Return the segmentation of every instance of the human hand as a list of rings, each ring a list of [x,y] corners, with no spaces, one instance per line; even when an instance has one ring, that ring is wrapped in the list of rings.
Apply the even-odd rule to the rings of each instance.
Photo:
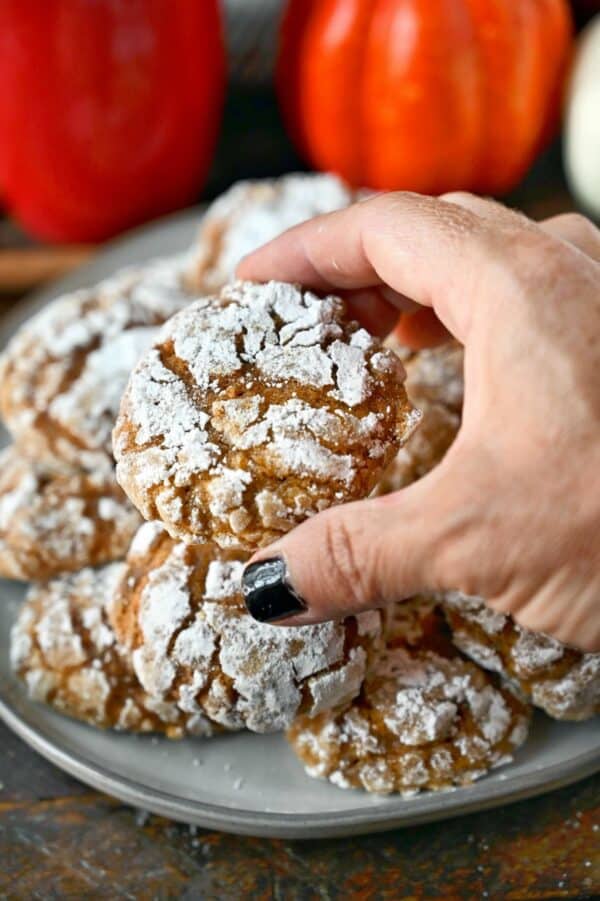
[[[538,225],[496,203],[460,193],[437,199],[402,193],[380,195],[291,229],[241,262],[238,276],[259,281],[273,279],[298,282],[317,291],[343,293],[353,314],[370,330],[382,335],[392,329],[402,310],[401,335],[415,346],[433,343],[448,331],[465,345],[465,399],[462,429],[441,464],[423,479],[395,494],[332,508],[309,520],[254,556],[244,580],[250,610],[257,610],[257,584],[265,580],[278,607],[277,623],[301,625],[385,605],[422,591],[456,589],[466,594],[483,596],[494,610],[512,614],[519,624],[588,650],[600,650],[600,232],[576,214],[558,217]]]

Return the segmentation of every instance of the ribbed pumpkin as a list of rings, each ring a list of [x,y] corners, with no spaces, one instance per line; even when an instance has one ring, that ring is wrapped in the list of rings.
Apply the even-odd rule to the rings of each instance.
[[[519,182],[542,147],[553,134],[558,120],[561,94],[572,46],[572,23],[567,0],[289,0],[281,25],[277,78],[280,101],[291,135],[315,168],[337,172],[353,184],[382,189],[405,189],[431,193],[460,189],[502,194]]]

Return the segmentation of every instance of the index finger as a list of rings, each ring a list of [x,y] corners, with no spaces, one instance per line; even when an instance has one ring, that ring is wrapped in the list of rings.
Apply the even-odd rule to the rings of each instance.
[[[472,283],[485,260],[489,258],[489,224],[470,210],[436,198],[407,193],[397,192],[378,195],[340,211],[315,218],[291,229],[245,258],[238,266],[237,275],[242,278],[260,281],[275,280],[298,282],[317,291],[352,291],[384,285],[422,305],[432,307],[446,328],[460,340],[465,342],[470,316],[468,298],[475,296]]]

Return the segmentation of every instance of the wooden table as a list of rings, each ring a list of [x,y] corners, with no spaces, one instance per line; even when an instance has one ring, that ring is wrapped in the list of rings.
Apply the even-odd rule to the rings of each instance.
[[[520,899],[590,898],[600,893],[600,776],[537,799],[450,821],[363,838],[309,842],[252,839],[199,830],[142,814],[85,787],[46,763],[0,725],[0,898],[20,899],[107,898],[163,899],[277,899],[311,901],[315,899],[458,899],[467,898]]]
[[[363,838],[312,842],[258,840],[198,830],[141,814],[82,785],[45,762],[0,725],[0,899],[127,898],[252,899],[439,899],[468,898],[513,899],[590,898],[600,893],[600,776],[537,799],[455,820]],[[271,97],[252,94],[245,98],[238,94],[230,103],[217,167],[204,196],[212,196],[235,178],[275,174],[300,166],[279,125]],[[558,150],[554,147],[510,201],[539,219],[573,207],[560,173]],[[29,244],[11,224],[0,222],[0,249]],[[0,308],[16,300],[5,295]],[[241,164],[238,147],[246,148]]]

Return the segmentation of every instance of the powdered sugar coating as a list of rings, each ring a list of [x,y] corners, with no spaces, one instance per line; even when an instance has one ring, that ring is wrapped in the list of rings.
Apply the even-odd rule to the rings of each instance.
[[[173,705],[145,693],[137,682],[126,655],[118,645],[106,615],[106,604],[123,574],[124,564],[113,564],[96,570],[88,569],[35,586],[29,592],[11,634],[11,662],[14,670],[25,683],[31,699],[50,704],[63,713],[101,727],[140,732],[161,731],[172,737],[180,737],[184,734],[209,735],[213,730],[205,717],[185,715]]]
[[[376,495],[386,494],[403,488],[424,476],[440,463],[455,439],[460,429],[464,391],[464,378],[463,374],[464,356],[463,348],[454,341],[436,348],[414,352],[399,344],[396,337],[392,334],[385,343],[403,360],[407,374],[405,385],[409,397],[421,411],[422,417],[419,428],[415,431],[389,467],[376,490]]]
[[[0,453],[0,576],[7,578],[44,580],[62,572],[73,571],[89,565],[96,565],[123,558],[140,523],[140,517],[117,484],[112,471],[89,474],[81,472],[48,473],[44,467],[27,461],[16,447],[9,447]]]
[[[366,669],[368,653],[375,645],[380,633],[380,617],[366,617],[362,637],[353,618],[347,623],[329,623],[292,629],[258,623],[247,612],[239,589],[244,558],[232,551],[219,552],[214,547],[184,545],[156,532],[152,524],[147,524],[133,546],[146,550],[131,554],[110,614],[119,639],[130,649],[135,673],[148,692],[190,714],[204,714],[224,728],[269,732],[286,728],[301,708],[314,715],[326,705],[339,704],[358,692]]]
[[[454,340],[435,348],[424,349],[412,354],[408,359],[403,359],[407,374],[406,384],[408,396],[419,406],[423,403],[440,404],[457,414],[461,414],[464,398],[464,348]]]
[[[481,665],[512,679],[534,704],[556,719],[581,720],[589,718],[600,712],[600,654],[584,653],[561,643],[552,637],[520,627],[509,617],[490,609],[481,598],[467,596],[457,592],[450,592],[443,596],[444,606],[454,642],[462,651]]]
[[[157,327],[191,300],[182,283],[187,257],[180,256],[155,261],[125,270],[89,289],[85,289],[60,297],[23,325],[9,344],[0,361],[0,410],[12,434],[29,455],[55,467],[66,464],[91,470],[110,467],[111,453],[110,438],[120,399],[132,368],[156,337]]]
[[[527,708],[509,689],[497,686],[480,669],[457,656],[446,657],[424,648],[397,645],[384,652],[368,675],[358,698],[340,710],[322,714],[312,719],[300,716],[288,732],[290,742],[311,776],[328,779],[341,788],[356,787],[379,793],[399,792],[409,796],[422,789],[440,789],[471,782],[493,767],[509,761],[511,753],[526,739],[529,715]]]
[[[459,415],[441,404],[433,404],[420,402],[419,407],[422,416],[419,426],[410,437],[405,446],[401,448],[375,489],[375,495],[382,495],[402,489],[425,475],[441,462],[458,433],[461,421]]]
[[[274,179],[237,182],[211,205],[202,221],[195,254],[188,276],[188,281],[195,291],[216,292],[234,276],[235,268],[243,257],[289,228],[319,214],[331,212],[349,205],[357,195],[336,176],[326,174],[310,175],[297,173]]]
[[[266,285],[239,282],[225,288],[219,298],[204,298],[177,315],[164,327],[154,348],[145,355],[131,375],[113,437],[119,482],[146,519],[162,521],[172,536],[191,542],[214,541],[221,546],[251,549],[269,542],[305,518],[332,504],[367,495],[380,473],[417,423],[417,416],[408,403],[402,384],[405,371],[395,356],[354,323],[345,322],[343,301],[335,297],[320,298],[291,285],[273,282]]]

